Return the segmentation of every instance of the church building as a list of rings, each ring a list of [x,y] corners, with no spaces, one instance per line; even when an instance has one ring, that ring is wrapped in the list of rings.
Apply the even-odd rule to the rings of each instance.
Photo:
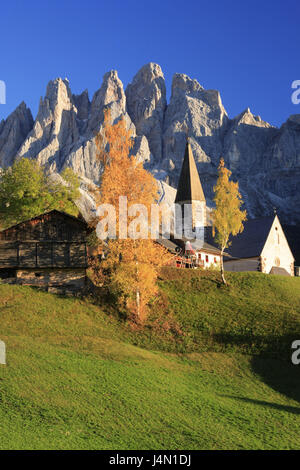
[[[187,142],[177,190],[175,201],[175,203],[182,206],[182,214],[185,218],[184,209],[184,204],[190,204],[192,209],[192,230],[202,230],[206,225],[206,201],[202,187],[199,175],[193,155],[190,143]]]
[[[207,212],[206,201],[195,161],[192,153],[191,144],[187,142],[176,195],[175,201],[182,209],[182,225],[186,224],[197,236],[191,239],[185,234],[177,239],[175,234],[170,240],[160,240],[159,243],[166,247],[169,251],[182,254],[176,258],[176,266],[181,267],[200,267],[207,268],[216,267],[220,264],[221,256],[219,248],[213,244],[207,243],[205,236],[205,228],[207,224]],[[191,213],[188,214],[187,205],[190,205]]]
[[[231,244],[227,250],[229,256],[224,258],[224,268],[228,271],[259,271],[265,273],[285,275],[294,275],[294,258],[283,230],[277,215],[255,219],[250,219],[245,222],[243,232],[232,238]]]
[[[179,250],[184,257],[191,260],[191,263],[181,263],[177,261],[177,265],[209,268],[220,264],[221,254],[212,234],[212,228],[207,216],[207,206],[199,175],[189,142],[187,142],[176,195],[175,202],[182,207],[182,217],[183,223],[187,221],[198,236],[191,240],[184,236],[169,240],[161,241],[164,246],[174,253]],[[265,273],[287,275],[294,276],[294,258],[277,215],[257,219],[250,219],[245,222],[243,232],[230,240],[231,243],[224,254],[224,268],[228,271],[257,271]],[[186,221],[185,205],[190,205],[191,213]]]

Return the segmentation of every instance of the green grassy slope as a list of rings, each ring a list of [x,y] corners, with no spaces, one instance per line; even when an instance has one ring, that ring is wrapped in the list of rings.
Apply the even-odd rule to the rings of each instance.
[[[170,305],[169,309],[182,329],[186,333],[181,340],[185,351],[203,351],[207,349],[215,351],[237,351],[251,353],[256,353],[268,352],[279,357],[287,356],[291,342],[297,333],[300,339],[300,278],[292,278],[281,276],[264,275],[260,273],[227,273],[228,288],[219,284],[219,274],[187,270],[183,274],[181,270],[166,268],[162,271],[161,280],[161,287],[168,297]]]
[[[168,325],[162,332],[156,326],[164,321],[159,315],[162,303],[153,304],[153,319],[144,332],[132,330],[114,316],[85,300],[63,298],[24,287],[0,285],[0,336],[7,344],[7,366],[0,366],[0,448],[67,449],[136,449],[299,448],[300,380],[299,368],[277,358],[242,354],[243,349],[251,351],[252,336],[256,337],[256,327],[266,338],[273,327],[271,321],[264,329],[262,325],[271,314],[281,326],[267,347],[271,350],[279,342],[285,339],[292,324],[297,339],[300,312],[299,279],[270,278],[234,274],[230,278],[231,287],[227,292],[218,286],[213,275],[203,278],[200,274],[184,271],[177,280],[178,271],[164,271],[162,275],[161,286],[165,296],[171,299],[165,313]],[[236,317],[244,334],[242,343],[231,339],[231,346],[227,346],[227,328],[240,338],[240,329],[232,329],[229,319]],[[239,291],[254,295],[244,307]],[[265,341],[253,345],[253,350],[266,350]],[[247,318],[251,313],[252,332],[246,331]],[[277,309],[269,310],[272,297]],[[189,296],[185,291],[188,286],[192,286]],[[212,312],[219,312],[218,322]],[[222,335],[217,337],[217,327]]]

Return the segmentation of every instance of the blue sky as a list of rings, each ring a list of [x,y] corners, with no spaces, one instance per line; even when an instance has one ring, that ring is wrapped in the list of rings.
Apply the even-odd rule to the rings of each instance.
[[[91,97],[101,85],[103,74],[111,69],[116,69],[125,87],[141,66],[151,61],[159,63],[164,71],[169,97],[173,73],[184,73],[198,80],[202,86],[220,90],[223,103],[231,118],[248,107],[256,114],[275,125],[280,125],[291,114],[300,113],[300,105],[293,105],[291,101],[291,83],[300,78],[300,0],[247,1],[155,0],[2,0],[0,6],[0,22],[1,56],[0,79],[7,83],[7,104],[0,106],[0,119],[5,118],[23,99],[30,107],[35,118],[40,97],[44,95],[48,81],[59,76],[69,78],[73,93],[78,93],[87,88]]]

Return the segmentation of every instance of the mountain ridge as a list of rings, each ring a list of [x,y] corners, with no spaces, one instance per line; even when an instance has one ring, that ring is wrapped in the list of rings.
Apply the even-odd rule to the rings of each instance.
[[[218,162],[222,155],[234,179],[238,180],[249,217],[256,217],[272,213],[275,206],[281,219],[288,224],[300,224],[300,196],[297,190],[300,184],[300,114],[291,115],[278,129],[252,113],[248,108],[233,118],[229,118],[218,91],[205,89],[198,81],[183,74],[176,73],[173,78],[171,96],[168,103],[163,72],[158,64],[148,63],[139,70],[125,89],[115,70],[105,73],[100,89],[90,99],[86,89],[80,95],[72,94],[68,80],[59,78],[49,81],[45,97],[41,98],[38,112],[34,121],[29,108],[22,102],[0,125],[0,167],[11,166],[15,160],[23,157],[36,159],[52,173],[60,173],[65,167],[71,167],[81,178],[83,192],[90,183],[99,184],[102,169],[95,157],[95,133],[101,132],[104,108],[110,108],[113,121],[125,116],[127,127],[132,130],[134,141],[133,151],[158,180],[176,187],[184,154],[185,142],[189,138],[208,204],[212,206],[213,186],[216,180]]]

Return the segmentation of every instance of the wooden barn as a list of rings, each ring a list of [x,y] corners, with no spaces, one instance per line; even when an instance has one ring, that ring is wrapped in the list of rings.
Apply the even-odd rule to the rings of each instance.
[[[47,291],[56,292],[74,292],[83,288],[86,282],[87,252],[86,238],[88,227],[84,221],[60,211],[54,210],[8,228],[0,232],[0,278],[12,283],[44,287]]]

